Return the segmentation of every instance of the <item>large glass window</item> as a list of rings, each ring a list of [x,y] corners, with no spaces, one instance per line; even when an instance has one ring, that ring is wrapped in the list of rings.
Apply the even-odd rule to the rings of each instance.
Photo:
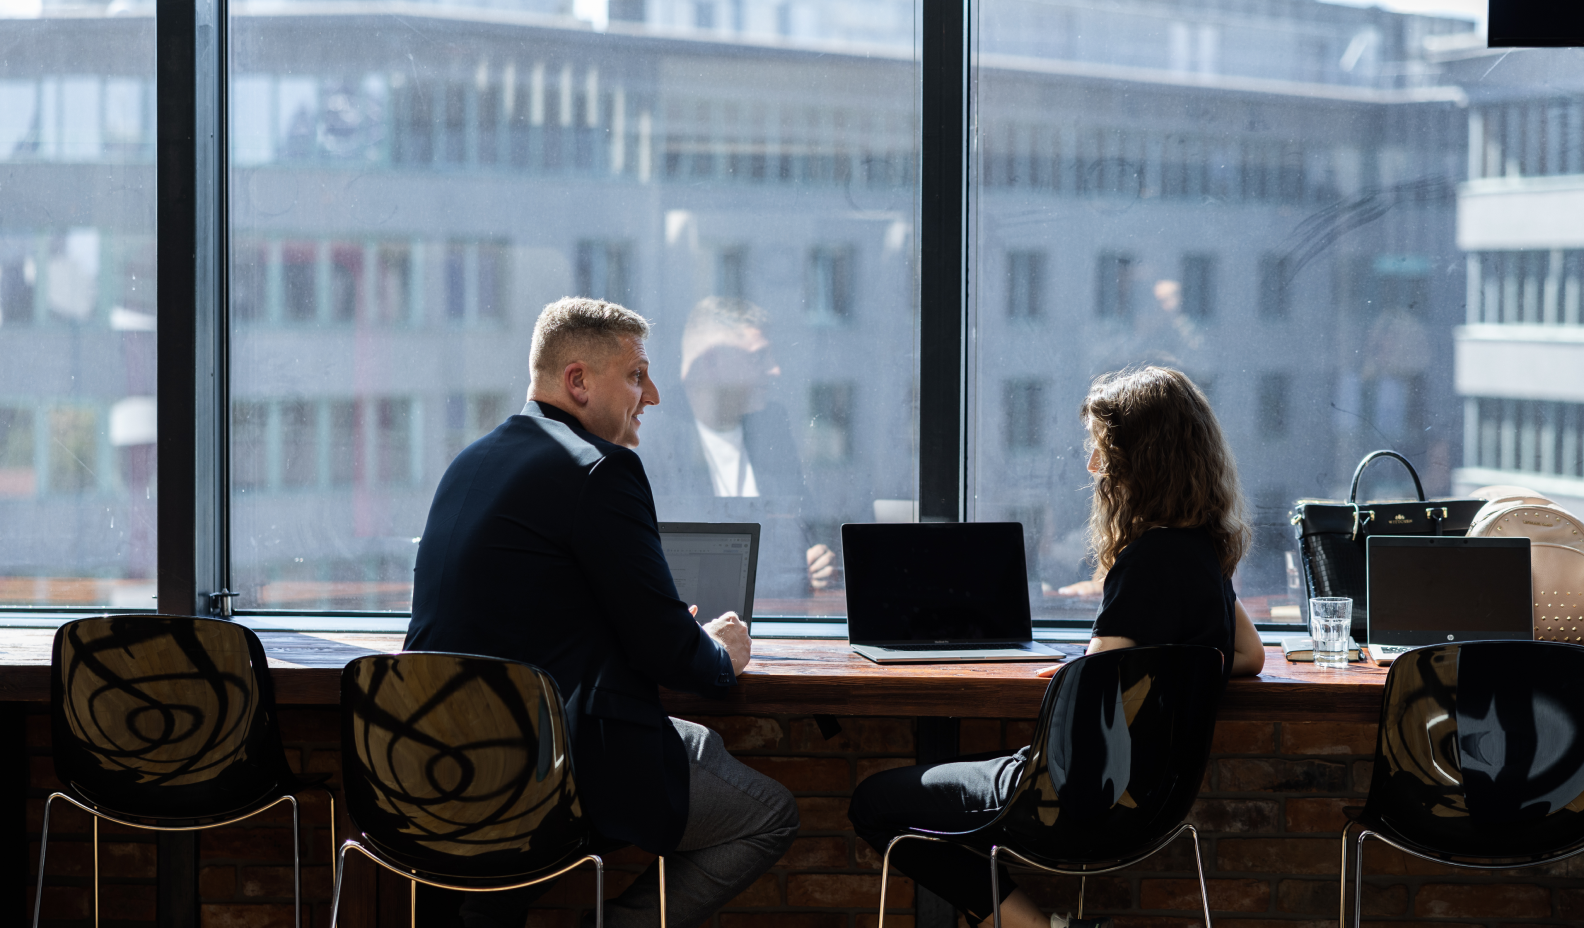
[[[838,549],[840,523],[911,512],[918,481],[914,433],[918,90],[913,3],[523,2],[512,4],[453,2],[389,17],[380,5],[242,7],[232,23],[231,128],[232,585],[239,610],[407,609],[415,549],[437,481],[454,455],[523,406],[531,328],[542,305],[570,293],[622,302],[656,323],[649,349],[662,404],[645,415],[640,449],[663,521],[752,521],[762,523],[757,615],[843,614],[840,574],[809,570],[822,545]]]
[[[1327,3],[1083,3],[1066,0],[987,0],[976,5],[974,207],[974,435],[971,507],[976,519],[1019,519],[1028,534],[1038,616],[1088,619],[1095,601],[1059,595],[1060,587],[1089,577],[1084,527],[1090,496],[1078,407],[1092,377],[1132,365],[1163,363],[1185,371],[1206,389],[1233,444],[1256,525],[1256,544],[1234,581],[1257,621],[1299,621],[1289,510],[1296,499],[1345,496],[1354,465],[1369,449],[1394,448],[1413,460],[1430,494],[1461,493],[1491,482],[1528,485],[1579,506],[1584,500],[1576,411],[1584,397],[1584,329],[1580,329],[1578,248],[1584,244],[1584,90],[1572,50],[1486,51],[1472,3],[1467,19]],[[1362,490],[1375,498],[1412,494],[1405,473],[1383,465]]]
[[[154,24],[152,3],[0,3],[8,51],[0,60],[0,403],[0,606],[151,608],[155,607],[155,369]]]

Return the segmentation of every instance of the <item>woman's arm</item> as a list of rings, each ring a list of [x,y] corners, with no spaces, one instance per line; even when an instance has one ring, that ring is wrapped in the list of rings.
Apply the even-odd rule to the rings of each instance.
[[[1111,650],[1136,647],[1136,642],[1132,638],[1120,636],[1101,636],[1092,638],[1086,650],[1086,655],[1090,655]]]
[[[1118,636],[1092,637],[1085,652],[1086,656],[1109,650],[1135,647],[1136,643],[1132,638]],[[1059,664],[1038,669],[1035,674],[1040,677],[1049,678],[1062,669],[1066,665]]]
[[[1231,671],[1232,676],[1258,675],[1264,667],[1265,653],[1263,644],[1258,633],[1240,601],[1236,601],[1235,609],[1234,632],[1234,653]]]

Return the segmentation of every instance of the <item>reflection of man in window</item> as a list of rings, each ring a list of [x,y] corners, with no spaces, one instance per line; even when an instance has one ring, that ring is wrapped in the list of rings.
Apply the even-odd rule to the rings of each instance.
[[[644,454],[663,518],[715,521],[759,521],[763,526],[757,595],[797,597],[828,585],[834,575],[833,553],[809,534],[802,513],[807,490],[786,412],[768,396],[781,373],[768,333],[770,319],[765,310],[745,300],[711,296],[699,302],[690,313],[682,334],[681,378],[686,408],[670,408],[653,450]]]

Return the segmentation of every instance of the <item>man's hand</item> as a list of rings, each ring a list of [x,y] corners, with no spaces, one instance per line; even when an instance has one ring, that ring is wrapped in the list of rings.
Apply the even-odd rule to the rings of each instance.
[[[734,612],[729,612],[703,625],[705,632],[724,647],[728,653],[735,674],[741,674],[751,660],[751,642],[747,627]]]
[[[817,590],[827,588],[835,575],[834,554],[829,547],[821,543],[808,548],[806,554],[808,576],[812,588]]]
[[[1103,592],[1103,580],[1097,579],[1091,579],[1070,584],[1059,588],[1052,593],[1047,591],[1046,596],[1073,597],[1091,598],[1101,596]]]

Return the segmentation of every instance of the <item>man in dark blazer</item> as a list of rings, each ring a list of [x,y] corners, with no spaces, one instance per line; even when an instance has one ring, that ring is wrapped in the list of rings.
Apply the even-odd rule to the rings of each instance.
[[[796,805],[785,788],[729,757],[715,732],[666,716],[657,687],[723,696],[751,658],[747,629],[732,612],[701,626],[679,599],[660,542],[651,491],[636,448],[643,410],[659,402],[644,346],[649,327],[642,317],[618,305],[571,297],[546,306],[536,325],[531,349],[532,385],[526,408],[459,454],[440,481],[418,551],[413,608],[406,648],[485,654],[533,663],[554,676],[566,705],[576,777],[594,827],[611,848],[630,844],[667,857],[668,919],[678,925],[697,925],[754,881],[789,847],[797,827]],[[518,928],[540,886],[514,892],[471,894],[461,913],[466,928]],[[612,928],[651,928],[658,916],[658,878],[653,866],[606,909]]]

